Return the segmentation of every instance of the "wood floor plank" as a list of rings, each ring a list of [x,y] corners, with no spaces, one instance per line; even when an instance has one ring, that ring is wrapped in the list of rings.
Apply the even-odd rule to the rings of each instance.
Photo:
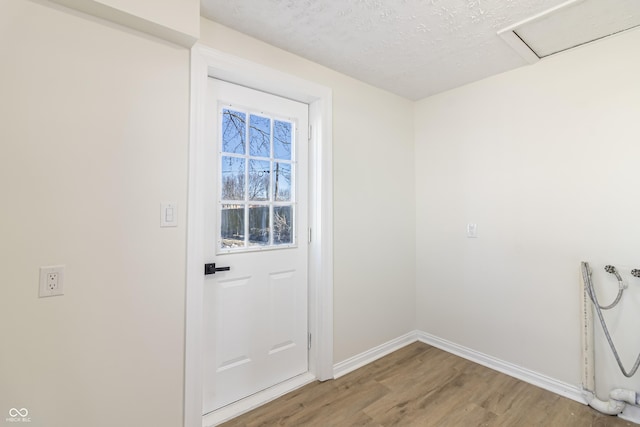
[[[526,426],[555,427],[607,427],[638,426],[618,418],[601,414],[589,407],[422,343],[414,343],[336,380],[309,384],[263,406],[223,424],[227,427],[286,426],[330,427],[355,426],[388,427],[394,426],[455,427],[491,426],[500,427]]]

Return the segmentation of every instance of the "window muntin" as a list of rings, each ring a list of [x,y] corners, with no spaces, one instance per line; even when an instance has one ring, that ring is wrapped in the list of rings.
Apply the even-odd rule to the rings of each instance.
[[[223,252],[290,247],[296,245],[295,220],[296,211],[295,188],[295,123],[291,120],[226,105],[220,107],[219,178],[219,190],[218,213],[219,221],[218,252]]]

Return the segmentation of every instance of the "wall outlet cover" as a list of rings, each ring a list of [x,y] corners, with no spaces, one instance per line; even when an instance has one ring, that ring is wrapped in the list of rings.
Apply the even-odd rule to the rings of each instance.
[[[40,267],[39,290],[39,297],[59,296],[64,294],[64,265],[59,265],[55,266],[50,266]]]

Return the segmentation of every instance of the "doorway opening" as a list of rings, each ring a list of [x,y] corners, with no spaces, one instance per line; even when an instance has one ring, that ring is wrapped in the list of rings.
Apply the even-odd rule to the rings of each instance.
[[[325,380],[333,378],[333,323],[332,300],[333,296],[332,233],[332,157],[331,90],[321,85],[196,44],[191,51],[191,129],[189,159],[189,200],[188,211],[185,355],[185,401],[184,426],[214,425],[262,404],[315,379]],[[311,136],[309,144],[309,216],[310,242],[308,246],[308,330],[311,337],[307,373],[233,404],[226,406],[203,417],[203,303],[204,281],[203,266],[206,261],[203,246],[205,221],[204,214],[204,187],[206,132],[206,99],[207,81],[210,77],[307,104],[309,108],[309,129]]]

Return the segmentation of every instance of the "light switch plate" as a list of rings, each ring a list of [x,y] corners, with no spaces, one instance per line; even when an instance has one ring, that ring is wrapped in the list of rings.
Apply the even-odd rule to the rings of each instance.
[[[477,224],[473,223],[468,223],[467,226],[467,237],[470,238],[477,238]]]
[[[177,218],[177,204],[174,202],[161,202],[161,216],[160,227],[177,227],[178,223]]]

